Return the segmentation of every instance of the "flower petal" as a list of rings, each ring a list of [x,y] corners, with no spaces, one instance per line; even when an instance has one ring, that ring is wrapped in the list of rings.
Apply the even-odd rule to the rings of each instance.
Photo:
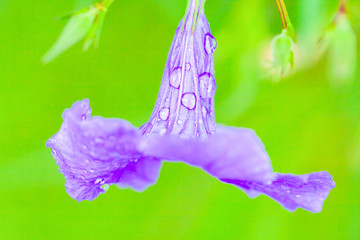
[[[323,204],[334,184],[330,174],[326,172],[320,172],[297,176],[290,174],[286,174],[272,173],[272,169],[269,158],[261,141],[252,130],[248,129],[219,126],[215,135],[203,140],[195,139],[183,139],[173,136],[153,136],[140,144],[140,148],[144,153],[158,157],[170,161],[179,161],[201,168],[211,175],[226,183],[232,184],[240,188],[253,197],[263,194],[267,195],[281,204],[288,210],[293,211],[299,207],[303,208],[312,212],[320,212]]]
[[[235,185],[244,190],[251,196],[255,196],[261,194],[267,195],[278,202],[288,210],[290,211],[294,211],[299,207],[315,213],[322,211],[322,206],[330,191],[335,185],[330,174],[325,171],[303,175],[283,174],[275,173],[273,181],[269,183],[245,181],[240,180],[222,179],[221,181]]]
[[[118,184],[117,184],[119,188],[130,188],[136,191],[143,191],[147,189],[151,185],[155,184],[159,176],[162,163],[159,159],[148,157],[150,158],[141,158],[135,163],[128,164],[125,171],[122,176]]]
[[[227,127],[219,126],[215,135],[203,140],[197,139],[185,139],[169,135],[160,137],[155,135],[146,140],[141,143],[140,148],[145,154],[150,155],[170,161],[181,161],[193,166],[200,167],[211,175],[220,179],[224,178],[233,179],[240,179],[250,181],[267,181],[272,179],[272,169],[269,158],[261,141],[256,135],[253,130],[242,128]]]
[[[92,200],[105,191],[101,187],[106,184],[121,183],[127,183],[130,175],[133,183],[137,177],[142,182],[141,186],[129,183],[128,186],[133,187],[137,190],[144,189],[156,181],[161,165],[155,160],[142,155],[136,148],[142,137],[136,128],[126,121],[119,119],[108,119],[100,117],[90,117],[91,109],[89,106],[89,102],[86,98],[85,100],[74,103],[71,109],[65,110],[63,114],[64,121],[59,132],[55,135],[47,142],[47,147],[52,148],[52,153],[67,181],[65,185],[67,191],[71,197],[79,201],[84,200]],[[153,164],[151,173],[144,171],[140,171],[144,166],[148,166]],[[137,175],[133,175],[135,168]]]

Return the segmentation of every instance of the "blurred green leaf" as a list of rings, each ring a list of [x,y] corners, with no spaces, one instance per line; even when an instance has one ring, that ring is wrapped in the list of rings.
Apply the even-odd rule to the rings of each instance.
[[[345,14],[340,14],[336,19],[333,28],[329,29],[326,37],[328,38],[327,42],[328,48],[328,58],[327,75],[331,83],[335,86],[339,86],[349,84],[353,82],[355,78],[357,63],[357,42],[355,33],[352,28],[351,24],[348,18]]]
[[[48,63],[54,59],[76,43],[83,39],[86,34],[92,26],[95,18],[99,13],[101,11],[97,8],[93,7],[87,7],[72,15],[72,16],[55,43],[45,55],[43,56],[42,61],[44,63]]]

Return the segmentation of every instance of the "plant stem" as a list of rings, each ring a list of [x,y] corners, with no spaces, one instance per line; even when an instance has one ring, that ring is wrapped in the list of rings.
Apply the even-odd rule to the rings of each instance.
[[[103,0],[97,4],[96,5],[102,10],[106,11],[114,1],[115,0]]]
[[[348,1],[346,0],[340,0],[340,4],[338,12],[340,14],[346,14],[346,6]]]
[[[276,2],[280,15],[282,23],[283,29],[287,29],[288,25],[291,25],[291,22],[288,14],[286,8],[285,4],[283,0],[276,0]]]
[[[187,5],[186,11],[185,13],[184,20],[181,32],[183,32],[186,19],[187,19],[188,14],[193,14],[193,20],[192,27],[192,31],[193,33],[195,29],[199,18],[201,13],[204,9],[205,1],[207,0],[188,0]],[[194,9],[191,11],[190,13],[190,9]],[[193,13],[192,12],[193,10]]]

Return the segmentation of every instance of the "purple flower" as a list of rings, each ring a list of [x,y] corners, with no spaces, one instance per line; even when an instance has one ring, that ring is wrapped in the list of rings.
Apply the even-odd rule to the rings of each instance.
[[[66,179],[65,187],[70,196],[78,201],[95,199],[100,193],[104,193],[110,184],[115,184],[121,188],[131,188],[137,191],[143,191],[157,181],[163,161],[179,161],[202,169],[212,176],[225,183],[231,184],[243,190],[251,196],[265,194],[277,201],[290,211],[300,207],[313,212],[320,212],[323,204],[334,184],[329,173],[319,172],[298,176],[290,174],[273,173],[269,157],[266,152],[264,146],[253,130],[242,128],[216,126],[214,112],[214,98],[216,87],[214,75],[213,53],[217,45],[215,38],[211,35],[208,23],[201,7],[196,7],[199,1],[191,0],[186,16],[177,28],[167,61],[158,98],[149,122],[137,129],[128,122],[120,119],[108,119],[100,117],[91,117],[91,109],[87,99],[74,103],[72,107],[64,111],[63,116],[64,121],[59,132],[46,143],[52,150],[52,154]]]

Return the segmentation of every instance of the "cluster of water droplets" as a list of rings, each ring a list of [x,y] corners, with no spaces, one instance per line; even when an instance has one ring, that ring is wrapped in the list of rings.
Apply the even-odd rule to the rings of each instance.
[[[181,22],[177,30],[173,44],[171,48],[157,102],[152,115],[150,121],[142,127],[143,133],[147,135],[154,134],[173,134],[185,137],[205,137],[211,135],[215,130],[214,107],[214,97],[216,89],[216,84],[214,75],[213,54],[217,46],[216,40],[210,33],[210,29],[203,13],[194,32],[188,32],[186,21],[184,27]]]

